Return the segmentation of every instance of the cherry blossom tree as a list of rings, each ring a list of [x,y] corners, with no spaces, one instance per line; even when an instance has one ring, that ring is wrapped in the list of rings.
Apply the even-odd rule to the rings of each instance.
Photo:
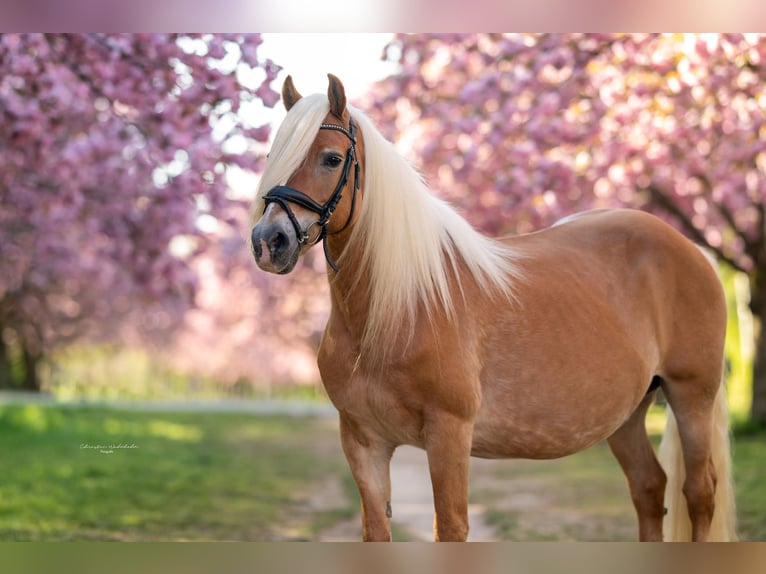
[[[11,384],[12,363],[21,361],[25,388],[37,388],[36,368],[42,357],[57,345],[82,337],[121,338],[128,327],[134,333],[162,333],[179,324],[194,299],[198,278],[192,262],[211,245],[209,230],[239,224],[232,214],[246,198],[236,198],[228,191],[227,174],[234,167],[257,171],[263,158],[257,144],[268,139],[269,126],[250,125],[239,112],[251,107],[275,105],[279,95],[270,87],[280,68],[258,55],[259,35],[177,35],[173,34],[83,35],[3,34],[0,38],[0,348],[0,386]]]
[[[434,186],[460,206],[475,225],[493,234],[532,231],[574,211],[593,207],[628,206],[660,214],[693,240],[711,250],[722,261],[750,277],[752,311],[762,326],[766,323],[766,36],[754,34],[646,35],[586,34],[447,35],[400,35],[387,47],[387,57],[401,64],[401,72],[380,82],[364,104],[377,112],[378,123],[403,146],[409,148]],[[752,414],[755,420],[766,423],[766,337],[756,335]]]

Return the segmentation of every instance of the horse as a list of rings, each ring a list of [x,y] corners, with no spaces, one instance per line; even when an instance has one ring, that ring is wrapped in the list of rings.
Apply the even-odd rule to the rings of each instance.
[[[360,110],[347,103],[343,83],[330,73],[327,93],[302,97],[289,76],[281,87],[287,115],[275,135],[252,207],[251,248],[257,265],[266,272],[285,274],[293,270],[302,253],[323,242],[332,305],[317,357],[322,383],[339,416],[340,442],[360,495],[364,541],[391,541],[390,460],[398,445],[411,445],[425,449],[434,496],[435,541],[466,541],[468,534],[468,485],[470,457],[550,459],[569,455],[606,440],[624,473],[638,519],[638,540],[721,540],[736,539],[727,408],[722,376],[726,317],[724,294],[714,266],[700,249],[659,218],[635,209],[596,210],[573,215],[545,230],[498,239],[480,234],[448,204],[433,195],[421,176]],[[660,388],[670,408],[658,460],[646,432],[645,417]]]

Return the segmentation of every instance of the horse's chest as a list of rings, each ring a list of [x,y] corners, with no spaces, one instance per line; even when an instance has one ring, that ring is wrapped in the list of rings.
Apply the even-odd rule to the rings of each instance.
[[[352,351],[355,347],[354,342],[346,337],[343,330],[328,325],[319,353],[318,362],[324,386],[330,399],[343,417],[354,426],[393,444],[422,445],[423,413],[423,401],[417,387],[417,381],[405,376],[397,368],[374,368],[359,362],[357,357]]]
[[[342,416],[353,422],[358,428],[362,428],[393,444],[408,444],[422,447],[422,435],[423,421],[422,408],[405,397],[391,381],[361,376],[353,376],[343,390],[336,389],[332,393],[328,388],[328,394]]]

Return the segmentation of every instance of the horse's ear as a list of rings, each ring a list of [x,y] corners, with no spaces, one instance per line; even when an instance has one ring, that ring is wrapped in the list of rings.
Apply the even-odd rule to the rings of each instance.
[[[330,112],[338,118],[341,119],[344,111],[346,108],[346,98],[344,86],[338,78],[332,74],[328,74],[329,83],[328,90],[328,97],[330,104]]]
[[[283,83],[282,92],[282,96],[283,104],[288,112],[298,100],[302,98],[302,96],[295,87],[291,76],[288,76]]]

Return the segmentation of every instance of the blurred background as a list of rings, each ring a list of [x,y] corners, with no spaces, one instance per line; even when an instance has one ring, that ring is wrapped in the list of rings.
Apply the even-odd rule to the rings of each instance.
[[[106,437],[195,442],[228,433],[215,422],[202,429],[194,419],[160,420],[136,413],[104,427],[107,416],[35,408],[40,403],[83,405],[89,401],[169,401],[294,400],[327,406],[314,359],[330,307],[322,250],[311,251],[288,277],[260,273],[248,252],[249,209],[271,138],[284,115],[277,94],[288,72],[302,93],[325,92],[328,71],[342,78],[352,103],[366,111],[424,175],[435,192],[452,203],[475,227],[492,236],[531,232],[579,210],[603,207],[633,207],[657,214],[716,257],[728,297],[727,382],[733,421],[746,434],[766,425],[766,340],[760,328],[766,319],[766,36],[759,34],[301,34],[1,34],[0,49],[0,391],[2,414],[8,448],[68,428],[60,445],[108,446]],[[58,525],[0,527],[0,536],[25,539],[81,537],[143,537],[148,517],[120,511],[118,524],[99,530],[99,517],[74,516],[70,510]],[[98,485],[117,470],[101,456],[98,468],[61,463],[59,479]],[[41,467],[6,491],[13,498],[51,469]],[[262,534],[212,531],[211,537],[278,537],[265,523]],[[15,517],[30,501],[0,512]],[[766,529],[761,518],[750,535],[758,538]],[[353,493],[345,476],[340,490]],[[78,427],[91,416],[95,427]]]
[[[764,209],[766,190],[766,38],[758,34],[592,35],[397,35],[381,34],[147,35],[3,35],[1,39],[0,110],[2,114],[0,169],[0,388],[52,393],[59,397],[93,396],[132,397],[248,396],[288,392],[313,396],[318,379],[314,357],[328,311],[323,258],[312,252],[290,277],[274,277],[257,271],[247,248],[248,213],[270,137],[284,116],[277,92],[289,72],[303,93],[325,92],[327,71],[340,76],[355,104],[370,113],[382,129],[421,170],[435,191],[453,203],[476,227],[492,235],[530,232],[578,210],[625,205],[655,212],[717,256],[732,306],[728,354],[733,406],[736,416],[766,422],[766,345],[758,328],[766,311],[766,257]]]

